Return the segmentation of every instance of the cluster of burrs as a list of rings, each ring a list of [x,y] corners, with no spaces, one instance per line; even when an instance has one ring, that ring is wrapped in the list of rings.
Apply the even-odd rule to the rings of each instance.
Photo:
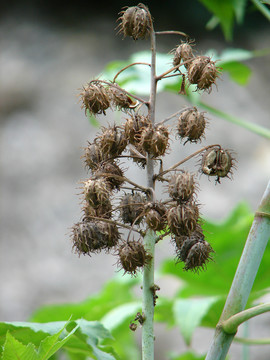
[[[153,187],[147,188],[126,177],[121,162],[125,158],[134,161],[141,170],[151,161],[154,165],[163,164],[162,158],[169,153],[169,143],[172,137],[178,136],[183,143],[196,143],[203,138],[207,121],[203,112],[199,112],[196,107],[186,108],[156,124],[150,119],[149,102],[129,93],[117,84],[116,75],[112,82],[96,79],[84,86],[80,94],[82,105],[88,115],[106,114],[108,108],[120,110],[125,114],[125,122],[121,125],[114,124],[103,128],[93,141],[86,146],[83,158],[91,177],[83,182],[82,219],[72,227],[73,247],[76,253],[89,255],[102,251],[110,252],[118,257],[117,265],[132,276],[149,263],[151,257],[144,245],[142,239],[149,229],[156,232],[158,241],[170,234],[176,250],[176,262],[183,262],[185,270],[197,271],[204,268],[208,261],[212,259],[213,249],[204,237],[197,198],[198,185],[194,174],[179,168],[186,161],[201,153],[200,170],[203,174],[215,177],[217,182],[222,178],[230,175],[234,162],[231,152],[218,145],[207,146],[164,171],[162,165],[153,177]],[[182,79],[181,93],[184,93],[185,77],[192,84],[196,84],[198,90],[210,90],[218,75],[215,63],[205,56],[194,56],[191,44],[186,40],[173,51],[172,68],[158,77],[158,81],[177,70]],[[152,19],[148,8],[142,4],[128,8],[121,13],[119,26],[122,33],[136,40],[148,36],[153,30]],[[154,186],[157,181],[165,183],[164,190],[168,196],[166,200],[157,199],[153,196]],[[176,125],[170,128],[165,124],[172,118],[177,118]],[[183,64],[187,73],[182,73],[179,69]],[[124,236],[120,232],[120,228],[128,229]],[[148,110],[146,115],[142,110],[143,104]]]

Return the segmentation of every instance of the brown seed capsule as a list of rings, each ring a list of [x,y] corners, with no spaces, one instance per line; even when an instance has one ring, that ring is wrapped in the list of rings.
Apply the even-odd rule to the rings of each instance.
[[[127,120],[125,124],[125,134],[130,144],[136,145],[140,143],[141,139],[141,135],[144,129],[149,127],[151,123],[150,122],[149,118],[142,115],[137,114],[133,115],[129,118]]]
[[[110,89],[111,98],[112,102],[113,105],[120,110],[122,110],[134,108],[138,105],[138,102],[131,99],[118,85],[114,84],[116,86],[111,86]]]
[[[178,65],[183,61],[184,62],[193,59],[194,57],[191,45],[187,42],[183,42],[183,43],[174,49],[173,52],[174,56],[173,61],[173,66],[177,66]],[[189,68],[190,62],[184,65],[186,68],[187,69]]]
[[[160,231],[165,229],[167,224],[166,212],[166,208],[163,204],[159,203],[153,203],[149,205],[149,210],[147,213],[146,218],[146,222],[150,229],[154,230],[155,231]]]
[[[128,273],[132,275],[136,275],[138,268],[140,268],[144,267],[148,263],[151,258],[147,253],[142,243],[138,241],[131,241],[133,242],[128,242],[119,246],[118,253],[119,259],[118,263],[125,272],[126,273]]]
[[[176,207],[173,207],[169,210],[167,215],[168,225],[172,233],[178,236],[183,235],[188,235],[196,229],[196,225],[199,217],[199,212],[198,205],[194,202],[189,202],[185,204],[181,204]]]
[[[144,38],[149,35],[151,27],[152,20],[149,12],[147,7],[142,4],[138,4],[139,6],[129,7],[124,11],[123,10],[122,15],[119,19],[121,22],[119,26],[120,28],[119,32],[121,32],[126,36],[130,36],[135,40]]]
[[[124,176],[122,169],[114,162],[104,162],[97,168],[95,173],[95,177],[99,178],[100,177],[104,179],[110,184],[111,188],[111,189],[115,189],[119,190],[124,181],[123,175]]]
[[[87,202],[85,206],[83,207],[84,215],[84,219],[91,221],[92,217],[104,218],[108,219],[111,218],[112,214],[112,206],[110,201],[108,199],[107,201],[95,207],[94,207],[89,203]]]
[[[89,202],[92,207],[96,208],[108,202],[110,196],[111,188],[110,184],[103,178],[99,178],[97,179],[90,179],[84,182],[83,181],[84,187],[84,196],[86,201]]]
[[[73,235],[73,250],[79,254],[88,254],[97,252],[103,249],[108,249],[108,250],[117,245],[120,237],[118,230],[116,225],[107,223],[100,221],[84,221],[74,225],[72,229]]]
[[[177,131],[180,138],[187,138],[186,142],[197,142],[203,137],[206,125],[206,121],[203,113],[198,111],[196,107],[187,110],[182,113],[178,120],[177,127]]]
[[[135,192],[130,194],[125,194],[120,203],[120,215],[122,219],[123,222],[126,223],[133,224],[136,219],[136,224],[138,224],[142,221],[142,217],[144,210],[144,206],[146,202],[146,201],[145,197],[140,194]]]
[[[88,147],[85,148],[84,160],[87,167],[92,170],[96,170],[100,163],[106,159],[99,145],[95,142],[91,143],[93,144],[89,143]]]
[[[169,143],[169,133],[168,128],[162,125],[158,125],[158,126],[154,128],[150,127],[149,128],[145,128],[143,132],[142,131],[141,142],[142,146],[146,152],[147,152],[155,158],[164,155],[165,152],[168,147]]]
[[[227,150],[222,149],[218,147],[213,147],[215,148],[211,148],[204,152],[202,159],[201,171],[205,174],[211,176],[216,176],[216,181],[220,183],[220,177],[229,177],[229,175],[232,171],[233,163],[234,160],[231,153]]]
[[[216,78],[217,78],[219,73],[218,69],[215,64],[209,57],[205,56],[199,56],[194,58],[194,59],[191,63],[188,69],[188,79],[191,84],[197,84],[197,89],[200,90],[208,90],[208,92],[211,92],[212,86],[215,82]]]
[[[181,172],[183,173],[173,175],[170,180],[169,182],[168,189],[169,195],[175,200],[180,203],[185,202],[191,199],[194,194],[196,185],[194,178],[194,175],[186,171]]]
[[[106,88],[98,82],[92,82],[85,87],[83,87],[81,93],[79,94],[81,97],[82,105],[85,109],[85,113],[88,109],[90,115],[101,114],[105,114],[105,110],[109,108],[110,104],[110,100],[108,92],[108,89]]]
[[[127,140],[124,133],[120,127],[115,125],[114,125],[107,128],[103,127],[102,130],[102,134],[98,137],[100,145],[100,146],[103,156],[112,157],[116,157],[118,156],[123,152],[127,145]]]

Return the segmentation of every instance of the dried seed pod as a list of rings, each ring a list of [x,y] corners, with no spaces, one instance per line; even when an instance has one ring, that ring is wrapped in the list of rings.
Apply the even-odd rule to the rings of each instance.
[[[133,242],[128,242],[119,246],[118,253],[119,258],[118,265],[122,267],[126,274],[127,273],[128,273],[132,275],[136,275],[138,268],[142,268],[146,265],[147,265],[151,258],[151,257],[146,251],[142,243],[138,241],[131,241]]]
[[[108,183],[110,184],[111,188],[111,189],[115,189],[119,190],[124,181],[123,175],[124,176],[122,169],[114,162],[105,162],[101,164],[100,164],[95,173],[95,177],[101,177],[105,178]]]
[[[212,85],[215,83],[217,76],[218,78],[219,71],[215,64],[209,57],[205,56],[199,56],[194,58],[194,59],[191,63],[188,69],[188,79],[191,84],[196,84],[198,90],[208,90],[208,92],[211,92]]]
[[[90,142],[89,144],[85,149],[85,153],[83,157],[86,165],[88,167],[92,170],[96,170],[99,165],[102,161],[106,160],[106,157],[102,151],[99,145],[95,141],[91,144]]]
[[[169,210],[167,215],[168,225],[172,233],[177,236],[184,235],[188,235],[196,229],[196,225],[199,218],[199,209],[196,203],[191,201],[187,203],[178,205],[177,207],[173,207]]]
[[[118,85],[114,84],[116,86],[111,86],[110,89],[110,91],[112,103],[115,107],[121,110],[129,109],[134,108],[138,105],[138,102],[131,99],[132,98],[128,96]]]
[[[177,127],[177,131],[180,138],[187,138],[186,142],[197,142],[203,137],[206,125],[206,120],[204,114],[204,113],[198,111],[196,107],[192,107],[194,108],[188,109],[182,113],[178,120]]]
[[[166,212],[166,208],[163,204],[159,203],[153,203],[149,205],[149,210],[147,213],[146,218],[146,222],[150,229],[154,230],[155,231],[160,231],[165,229],[167,224]]]
[[[109,108],[110,104],[110,100],[109,96],[108,89],[106,88],[98,82],[91,82],[85,87],[83,87],[81,93],[79,94],[81,97],[82,105],[85,109],[85,113],[88,110],[91,116],[92,115],[101,114],[105,114],[105,110]]]
[[[137,4],[139,6],[129,7],[124,11],[122,12],[122,16],[118,19],[122,22],[119,25],[120,29],[119,32],[121,32],[126,36],[132,37],[135,40],[144,38],[149,35],[151,27],[152,20],[148,9],[145,5],[141,4]]]
[[[155,158],[163,155],[168,147],[169,143],[169,133],[168,128],[163,125],[158,125],[158,126],[154,128],[150,127],[144,129],[141,136],[141,143],[144,150]]]
[[[184,62],[193,59],[194,57],[191,45],[187,42],[183,42],[172,51],[174,55],[173,62],[173,66],[177,66],[178,65],[183,61]],[[190,63],[188,63],[184,65],[188,70]]]
[[[194,179],[194,175],[186,171],[184,171],[181,173],[172,175],[170,179],[168,187],[168,191],[170,196],[171,197],[178,202],[182,203],[190,200],[194,194],[196,186],[195,180]]]
[[[91,221],[92,217],[106,218],[107,219],[111,218],[112,212],[112,205],[109,199],[107,201],[95,207],[94,207],[89,203],[87,202],[85,206],[83,207],[84,215],[84,219]]]
[[[85,200],[90,203],[90,205],[96,208],[102,205],[107,203],[109,199],[111,191],[111,187],[109,183],[103,178],[98,178],[96,179],[90,179],[84,182],[83,181],[84,187],[84,192]]]
[[[149,127],[151,123],[148,117],[141,115],[137,114],[133,115],[129,118],[127,120],[125,124],[125,134],[130,144],[136,145],[140,143],[141,139],[142,130]]]
[[[112,157],[117,157],[123,152],[127,145],[127,140],[124,133],[120,127],[115,125],[114,125],[107,128],[103,127],[102,130],[102,134],[98,137],[103,156]]]
[[[222,149],[219,147],[215,147],[209,149],[203,153],[202,159],[201,170],[204,174],[211,176],[216,176],[216,181],[220,183],[220,177],[229,177],[229,175],[232,171],[233,164],[234,160],[230,151]]]
[[[139,193],[135,192],[130,194],[125,194],[120,203],[120,215],[123,222],[126,223],[133,224],[136,219],[136,224],[138,224],[142,221],[142,217],[144,210],[144,206],[146,202],[146,200],[144,196],[143,196]]]
[[[97,252],[103,249],[108,249],[108,250],[117,245],[120,237],[117,226],[116,225],[107,223],[100,221],[84,221],[74,225],[72,229],[73,235],[72,234],[73,242],[73,248],[76,253],[81,254],[88,254]]]

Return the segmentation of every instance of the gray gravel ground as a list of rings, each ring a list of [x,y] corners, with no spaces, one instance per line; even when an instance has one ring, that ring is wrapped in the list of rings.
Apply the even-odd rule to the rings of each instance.
[[[68,233],[73,223],[78,221],[81,215],[79,203],[79,181],[87,176],[80,158],[83,148],[95,135],[96,129],[91,127],[80,108],[76,96],[79,87],[101,72],[106,63],[115,59],[126,59],[132,52],[146,48],[145,44],[121,39],[114,34],[114,22],[104,18],[84,30],[63,30],[30,21],[7,18],[0,25],[0,31],[6,35],[1,38],[0,139],[0,175],[1,191],[0,214],[0,270],[1,274],[0,317],[1,321],[26,320],[33,310],[44,304],[79,301],[101,289],[103,283],[113,275],[115,259],[108,255],[79,258],[71,252],[71,244]],[[233,149],[237,152],[238,166],[233,182],[226,180],[216,187],[213,182],[201,177],[199,198],[204,216],[220,220],[241,200],[246,200],[254,211],[270,176],[270,146],[269,141],[234,125],[209,115],[210,123],[204,144],[220,143],[226,148]],[[264,57],[247,62],[254,72],[248,87],[241,87],[230,82],[226,76],[219,82],[218,91],[214,89],[211,95],[205,95],[205,101],[214,106],[249,121],[269,127],[269,99],[270,81],[269,58]],[[160,120],[185,105],[183,99],[171,94],[159,94],[157,115]],[[160,336],[158,344],[161,350],[159,359],[164,359],[164,353],[169,349],[178,350],[181,341],[178,331],[174,330],[167,336]],[[179,150],[182,158],[202,145],[187,145],[183,150],[179,143],[173,146],[174,152],[167,158],[165,167],[179,160]],[[252,322],[251,331],[256,337],[269,335],[269,316]],[[270,42],[270,32],[252,35],[247,41],[249,49],[262,48]],[[195,339],[201,351],[206,350],[213,332],[205,329],[196,331]],[[197,46],[202,51],[210,47],[221,49],[226,45],[214,40],[207,42],[203,38]],[[258,351],[253,346],[251,359],[269,359],[269,345]],[[161,243],[158,248],[157,262],[172,254],[172,249]],[[142,184],[145,180],[145,173],[139,174],[130,162],[129,175]],[[242,348],[238,345],[233,345],[231,359],[238,359]],[[160,50],[169,51],[174,45],[163,42]],[[106,124],[107,119],[101,118],[101,123]],[[165,329],[159,325],[159,332]],[[110,113],[109,122],[114,117]]]

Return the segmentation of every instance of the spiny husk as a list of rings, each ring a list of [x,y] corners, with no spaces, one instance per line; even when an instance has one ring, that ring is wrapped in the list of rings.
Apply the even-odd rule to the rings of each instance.
[[[83,182],[84,186],[84,197],[87,202],[89,202],[89,204],[95,208],[107,203],[110,197],[110,194],[112,190],[110,185],[108,181],[107,181],[103,178],[91,178]]]
[[[195,143],[199,141],[204,135],[205,128],[207,123],[205,118],[204,113],[198,111],[196,107],[192,107],[194,108],[188,109],[182,113],[180,117],[178,118],[177,129],[178,134],[181,139],[187,138],[186,142],[193,142]]]
[[[141,144],[145,151],[151,155],[154,158],[164,155],[169,145],[169,132],[167,127],[163,125],[159,125],[155,127],[150,126],[150,127],[144,129],[141,136]]]
[[[201,167],[201,171],[205,174],[211,176],[216,176],[219,183],[219,177],[229,177],[232,172],[232,169],[234,165],[234,158],[229,150],[222,149],[218,147],[214,147],[209,149],[203,153]]]
[[[109,108],[110,104],[110,99],[108,91],[108,89],[98,82],[91,82],[86,86],[82,88],[82,90],[79,95],[80,95],[82,103],[82,107],[86,108],[84,109],[86,114],[88,110],[90,115],[102,114],[106,114],[105,111]]]
[[[171,197],[178,202],[181,203],[189,201],[193,196],[195,192],[196,188],[196,184],[194,179],[194,175],[186,171],[180,172],[182,173],[172,175],[169,182],[168,188],[168,192],[170,196]]]
[[[126,272],[124,273],[128,273],[132,275],[136,275],[138,269],[141,269],[148,264],[151,257],[146,251],[142,243],[138,241],[129,241],[119,246],[118,250],[118,254],[119,258],[118,265]]]
[[[114,86],[111,86],[110,89],[110,95],[113,106],[119,109],[119,110],[123,110],[135,108],[137,105],[137,101],[132,100],[132,98],[125,93],[118,85],[114,84]]]
[[[107,161],[100,164],[95,173],[95,177],[98,178],[100,177],[104,179],[110,184],[111,188],[111,189],[115,189],[119,190],[121,186],[124,182],[124,180],[123,175],[124,177],[123,171],[116,163],[111,161]]]
[[[205,56],[198,56],[193,59],[189,66],[188,71],[188,79],[191,84],[196,84],[198,90],[207,90],[210,94],[212,87],[212,86],[215,82],[217,77],[218,77],[219,71],[215,64],[209,57]]]
[[[125,149],[127,145],[127,140],[125,135],[121,127],[120,126],[112,125],[114,126],[104,127],[103,126],[101,135],[99,135],[97,139],[99,143],[102,153],[104,157],[110,157],[114,158],[120,155]]]
[[[184,235],[188,235],[196,229],[196,225],[199,218],[199,210],[198,205],[193,201],[189,201],[191,202],[186,203],[173,207],[169,210],[167,215],[168,225],[172,233],[178,236]]]
[[[139,224],[142,220],[142,215],[144,211],[144,205],[146,204],[146,200],[144,196],[137,192],[134,193],[126,194],[122,197],[120,204],[120,214],[121,218],[124,223],[133,224],[136,219],[136,224]]]

